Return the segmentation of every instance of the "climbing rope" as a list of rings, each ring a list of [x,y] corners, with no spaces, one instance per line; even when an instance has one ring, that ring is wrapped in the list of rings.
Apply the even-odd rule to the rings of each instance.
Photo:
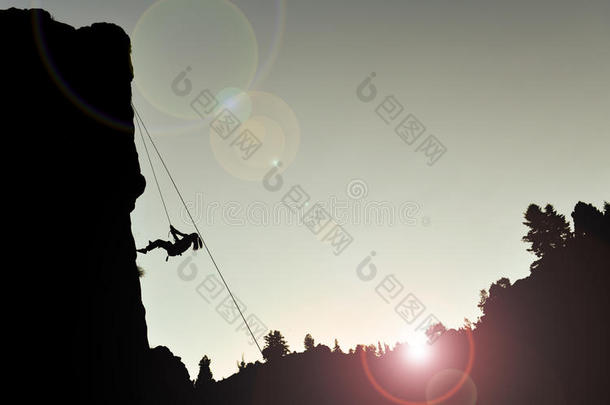
[[[138,131],[141,137],[151,169],[158,191],[168,222],[171,227],[171,221],[165,201],[163,195],[162,191],[160,187],[156,173],[149,152],[142,130],[140,126],[140,123],[138,119],[136,119],[136,123],[138,127]]]
[[[205,239],[202,235],[197,226],[184,199],[165,162],[151,136],[138,111],[132,103],[132,105],[139,130],[143,140],[144,140],[140,126],[141,125],[144,129],[150,142],[159,158],[170,180],[184,207],[189,218],[199,237],[202,241],[205,249],[230,296],[242,319],[258,349],[262,356],[262,350],[243,313],[226,281],[207,244]],[[167,209],[164,202],[157,178],[153,168],[153,174],[158,187],[168,220],[171,223]],[[152,161],[145,144],[147,156],[152,168]]]

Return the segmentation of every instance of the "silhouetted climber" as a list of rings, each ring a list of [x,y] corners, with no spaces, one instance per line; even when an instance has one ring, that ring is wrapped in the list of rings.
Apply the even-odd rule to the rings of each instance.
[[[154,241],[149,241],[149,245],[145,248],[137,249],[138,252],[145,254],[150,251],[157,248],[162,248],[166,250],[168,255],[166,258],[166,262],[169,256],[175,256],[180,255],[186,251],[192,245],[193,250],[197,250],[203,246],[202,242],[197,233],[186,234],[182,233],[170,225],[170,231],[174,239],[174,242],[167,241],[159,239]]]

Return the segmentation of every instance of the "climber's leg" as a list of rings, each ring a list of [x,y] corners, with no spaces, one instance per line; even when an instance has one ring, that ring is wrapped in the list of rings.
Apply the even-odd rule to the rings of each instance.
[[[162,248],[166,250],[166,251],[171,249],[172,247],[172,243],[167,241],[158,239],[158,240],[153,241],[149,241],[149,245],[145,248],[141,249],[138,249],[137,251],[144,254],[154,249],[158,248]]]

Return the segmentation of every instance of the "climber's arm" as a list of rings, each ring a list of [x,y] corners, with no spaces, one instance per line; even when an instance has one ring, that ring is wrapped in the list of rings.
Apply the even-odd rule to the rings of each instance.
[[[170,231],[175,240],[179,239],[177,237],[178,234],[181,238],[182,237],[188,236],[187,235],[179,231],[171,225],[170,226]]]

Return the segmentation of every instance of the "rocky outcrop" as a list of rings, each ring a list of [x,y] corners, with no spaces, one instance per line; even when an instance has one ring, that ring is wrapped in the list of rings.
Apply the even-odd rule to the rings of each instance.
[[[6,284],[20,292],[21,299],[13,302],[15,334],[22,347],[18,352],[22,364],[26,366],[32,388],[28,396],[40,395],[48,400],[82,404],[136,404],[144,402],[144,366],[149,348],[130,218],[136,198],[144,191],[145,183],[140,171],[134,140],[131,82],[133,76],[130,59],[130,40],[123,30],[112,24],[98,24],[78,29],[55,21],[47,11],[9,9],[0,12],[2,98],[5,188],[10,196],[5,209],[11,234],[10,253],[23,264],[15,266]]]

